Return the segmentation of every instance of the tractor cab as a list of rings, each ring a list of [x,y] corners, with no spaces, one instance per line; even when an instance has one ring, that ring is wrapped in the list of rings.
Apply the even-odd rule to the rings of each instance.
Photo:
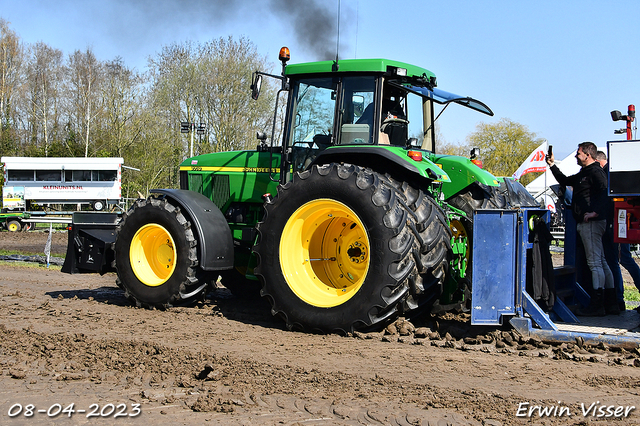
[[[287,65],[283,72],[288,84],[289,95],[283,144],[290,153],[291,172],[306,170],[320,152],[330,147],[342,147],[391,146],[435,152],[434,113],[434,102],[445,106],[452,102],[477,110],[488,115],[493,115],[492,111],[480,101],[455,95],[436,89],[436,76],[428,70],[403,63],[381,59],[367,60],[355,60],[328,61]]]

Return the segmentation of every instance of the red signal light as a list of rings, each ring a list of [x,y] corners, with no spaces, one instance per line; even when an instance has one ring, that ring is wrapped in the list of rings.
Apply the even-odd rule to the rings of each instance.
[[[415,161],[420,162],[422,161],[422,152],[418,151],[409,151],[408,150],[407,155]]]
[[[483,168],[483,164],[482,160],[477,159],[474,159],[470,161],[479,167],[479,168]]]

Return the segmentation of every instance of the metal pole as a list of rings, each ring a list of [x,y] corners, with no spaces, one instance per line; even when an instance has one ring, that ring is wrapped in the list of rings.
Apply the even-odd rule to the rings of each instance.
[[[195,123],[190,123],[191,144],[190,147],[190,157],[193,157],[194,153],[193,152],[194,134],[195,130]]]
[[[627,127],[626,131],[627,135],[627,140],[632,140],[632,127],[631,123],[634,121],[635,115],[635,106],[633,105],[629,105],[628,108],[627,118],[626,123],[627,121]]]

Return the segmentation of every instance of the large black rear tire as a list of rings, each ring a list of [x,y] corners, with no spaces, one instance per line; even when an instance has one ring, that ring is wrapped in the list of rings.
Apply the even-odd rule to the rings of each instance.
[[[261,294],[271,302],[273,314],[283,317],[288,328],[308,331],[345,333],[381,327],[407,310],[419,306],[419,299],[425,295],[422,275],[446,267],[446,241],[442,253],[435,256],[436,264],[423,266],[422,246],[415,215],[403,200],[403,195],[393,188],[383,176],[358,166],[330,164],[317,166],[295,175],[292,181],[278,188],[278,196],[266,204],[264,220],[258,224],[259,242],[254,248],[259,260],[255,271],[263,286]],[[419,224],[426,228],[429,224]]]
[[[467,242],[466,255],[466,261],[467,269],[465,273],[466,282],[471,284],[472,280],[471,273],[472,269],[471,258],[471,253],[473,245],[473,212],[477,210],[496,209],[506,209],[510,208],[509,199],[509,186],[493,187],[475,182],[448,200],[451,205],[465,212],[466,217],[449,221],[454,238],[466,238]]]
[[[400,193],[409,209],[413,212],[418,236],[417,240],[420,248],[416,256],[419,274],[411,278],[411,296],[405,302],[405,310],[410,310],[420,307],[429,306],[441,295],[442,287],[449,269],[451,232],[445,214],[432,197],[420,189],[410,185],[406,182],[397,180],[386,174],[387,181]]]
[[[508,208],[507,201],[504,195],[500,193],[498,187],[492,187],[474,182],[449,200],[450,204],[468,214],[469,217],[472,221],[472,213],[475,210],[490,209],[503,209]]]
[[[197,244],[189,222],[178,208],[163,198],[148,197],[137,201],[123,216],[122,220],[118,226],[115,244],[115,259],[118,277],[117,284],[125,290],[125,295],[139,307],[162,308],[196,297],[205,290],[206,284],[199,281],[197,271]]]

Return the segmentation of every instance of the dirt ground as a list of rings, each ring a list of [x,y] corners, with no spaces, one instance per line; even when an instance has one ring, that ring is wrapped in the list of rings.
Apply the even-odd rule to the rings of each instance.
[[[286,331],[264,302],[234,299],[224,287],[212,292],[194,306],[180,307],[164,311],[133,308],[115,284],[115,275],[67,275],[52,267],[1,263],[0,268],[0,424],[83,424],[164,425],[187,424],[263,425],[413,425],[640,424],[640,350],[565,343],[561,345],[522,339],[506,328],[502,329],[467,327],[466,315],[416,318],[411,323],[401,321],[383,332],[350,336],[304,334]],[[12,234],[0,231],[0,249],[42,253],[48,234],[39,232]],[[52,256],[66,252],[66,233],[53,234]]]

